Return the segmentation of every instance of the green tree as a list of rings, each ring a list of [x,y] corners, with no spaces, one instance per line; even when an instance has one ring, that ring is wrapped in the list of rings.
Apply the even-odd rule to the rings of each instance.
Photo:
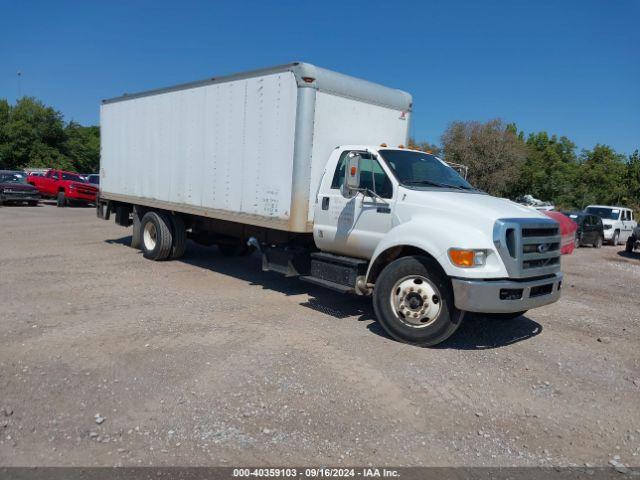
[[[468,179],[473,185],[493,195],[500,196],[505,196],[512,190],[526,157],[526,148],[522,138],[518,135],[514,124],[506,125],[501,119],[494,119],[482,124],[476,121],[451,123],[442,136],[442,142],[444,157],[446,161],[464,165],[469,168]]]
[[[575,151],[576,145],[566,137],[549,136],[546,132],[531,133],[526,141],[526,157],[513,188],[511,195],[515,196],[529,194],[546,201],[551,201],[560,206],[573,207],[576,200],[575,184],[576,184],[579,166]]]
[[[85,173],[97,172],[99,168],[100,152],[100,131],[98,126],[90,126],[86,127],[72,121],[65,128],[66,139],[63,148],[64,153],[71,161],[75,170]]]
[[[640,215],[640,152],[636,149],[629,157],[627,164],[626,180],[625,182],[627,189],[624,199],[625,204],[635,207],[636,213]]]
[[[100,149],[99,127],[95,126],[85,127],[75,122],[65,123],[60,112],[31,97],[23,97],[13,106],[5,99],[0,99],[0,169],[19,169],[27,167],[58,168],[83,172],[94,172],[98,170]]]
[[[629,192],[629,185],[627,184],[628,166],[624,155],[616,153],[614,149],[605,145],[598,144],[591,150],[584,150],[581,155],[581,163],[576,184],[576,202],[578,207],[583,208],[590,203],[617,204],[623,203]]]

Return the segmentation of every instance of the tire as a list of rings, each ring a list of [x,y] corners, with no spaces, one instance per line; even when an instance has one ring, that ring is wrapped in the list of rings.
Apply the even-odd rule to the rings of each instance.
[[[599,235],[598,235],[596,240],[593,244],[593,247],[596,248],[601,248],[603,244],[603,237]]]
[[[390,336],[399,341],[420,346],[432,346],[442,342],[451,336],[457,329],[461,323],[464,313],[455,308],[452,288],[449,279],[435,260],[424,256],[409,256],[394,260],[383,269],[375,284],[373,299],[374,310],[379,323]]]
[[[156,261],[165,260],[170,255],[173,241],[171,230],[171,222],[169,218],[166,214],[153,211],[145,213],[141,221],[141,235],[142,239],[141,244],[144,257]]]
[[[139,213],[134,206],[133,214],[132,233],[130,247],[136,249],[140,249],[142,242],[142,235],[141,220],[140,211]]]
[[[175,215],[170,215],[169,218],[171,222],[171,226],[173,241],[169,258],[174,259],[180,258],[184,255],[186,248],[187,237],[185,224],[181,216]]]
[[[616,231],[613,236],[612,239],[612,245],[616,246],[619,245],[619,233],[620,232]]]
[[[29,206],[36,206],[38,205],[38,201],[29,201],[27,202]]]
[[[67,205],[67,200],[64,192],[60,191],[57,195],[56,200],[56,206],[59,207],[66,207]]]
[[[581,240],[579,236],[577,234],[574,241],[575,248],[579,248],[581,245]]]
[[[632,253],[634,248],[635,240],[636,239],[632,236],[628,238],[625,247],[625,251],[628,253]]]
[[[507,313],[487,313],[479,314],[485,317],[492,320],[512,320],[521,316],[525,314],[527,310],[523,311]]]

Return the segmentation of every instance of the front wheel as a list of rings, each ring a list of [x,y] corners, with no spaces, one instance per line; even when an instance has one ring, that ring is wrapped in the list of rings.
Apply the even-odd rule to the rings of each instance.
[[[625,251],[628,253],[634,252],[633,251],[635,243],[635,239],[633,236],[628,238],[625,247]]]
[[[410,256],[400,258],[390,263],[384,268],[376,282],[373,297],[373,304],[377,319],[386,332],[395,339],[407,343],[422,346],[431,346],[441,343],[452,335],[461,323],[464,314],[454,307],[452,287],[449,280],[435,260],[424,256]]]

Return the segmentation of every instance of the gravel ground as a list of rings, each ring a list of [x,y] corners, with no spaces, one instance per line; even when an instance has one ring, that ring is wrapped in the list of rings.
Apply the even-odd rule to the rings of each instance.
[[[0,465],[417,465],[607,465],[613,458],[626,465],[640,465],[640,254],[624,255],[623,247],[583,248],[562,260],[566,279],[562,300],[508,323],[471,316],[451,339],[437,348],[417,348],[389,340],[375,322],[369,300],[345,296],[261,270],[258,256],[229,260],[215,250],[190,243],[184,260],[155,263],[126,246],[131,231],[96,218],[92,208],[0,207]]]

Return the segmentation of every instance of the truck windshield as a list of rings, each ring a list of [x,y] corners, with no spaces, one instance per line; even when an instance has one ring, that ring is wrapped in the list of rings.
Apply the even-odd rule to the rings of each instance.
[[[379,153],[391,168],[401,184],[412,187],[421,186],[429,187],[452,188],[463,190],[476,190],[451,167],[434,155],[423,152],[404,150],[380,150]]]
[[[615,209],[603,207],[588,207],[586,210],[587,213],[595,215],[603,219],[614,220],[618,220],[620,213],[620,209]]]

